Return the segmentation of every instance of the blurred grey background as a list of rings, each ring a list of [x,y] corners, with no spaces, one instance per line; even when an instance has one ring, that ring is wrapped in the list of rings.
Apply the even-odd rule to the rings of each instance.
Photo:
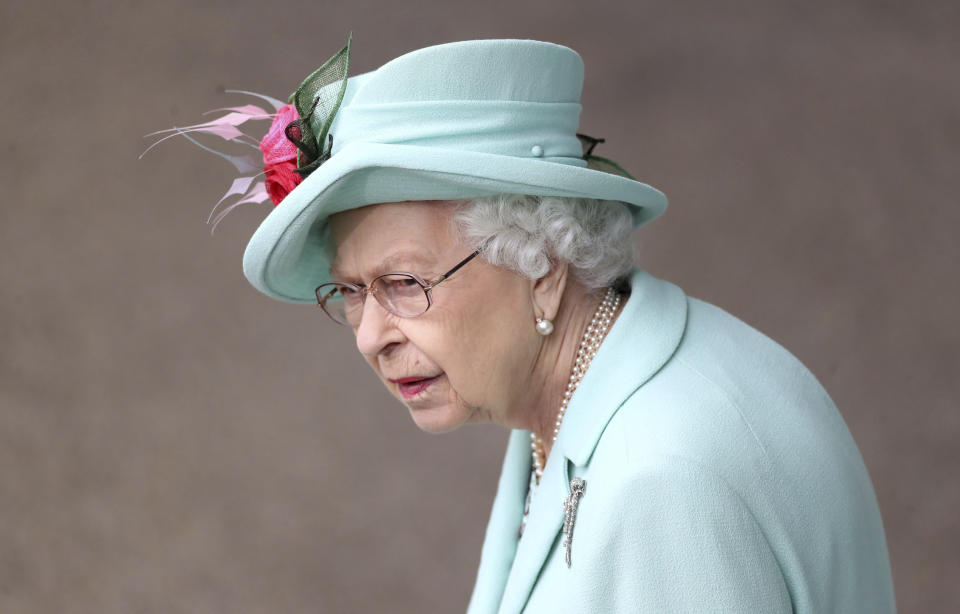
[[[6,2],[0,8],[0,95],[2,102],[0,245],[0,613],[459,612],[466,608],[507,435],[496,427],[474,427],[438,437],[421,433],[360,360],[349,336],[330,328],[316,308],[275,303],[250,288],[239,269],[245,242],[270,207],[248,206],[229,215],[211,238],[205,216],[235,175],[228,165],[183,141],[170,141],[138,161],[149,131],[199,121],[203,111],[249,101],[222,88],[249,89],[282,98],[354,33],[352,73],[365,72],[406,51],[451,40],[506,37],[545,39],[576,48],[587,63],[581,130],[609,140],[598,149],[671,197],[667,215],[638,233],[642,267],[729,311],[781,342],[809,366],[832,394],[863,453],[884,515],[900,612],[957,612],[960,571],[958,244],[960,135],[960,20],[956,2],[565,2],[194,2]]]

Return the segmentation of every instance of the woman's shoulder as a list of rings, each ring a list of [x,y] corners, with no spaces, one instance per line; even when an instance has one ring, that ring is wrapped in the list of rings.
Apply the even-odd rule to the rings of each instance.
[[[634,293],[611,334],[617,333],[609,353],[617,359],[602,362],[605,385],[592,388],[599,402],[621,402],[622,382],[633,382],[632,390],[612,415],[604,434],[605,444],[619,444],[627,458],[654,451],[706,460],[709,467],[733,459],[776,460],[789,449],[793,461],[832,449],[852,447],[847,428],[831,398],[812,372],[786,348],[734,315],[710,303],[687,295],[678,286],[638,270],[632,279]],[[638,374],[652,363],[656,369]],[[650,354],[663,354],[653,362]]]
[[[808,367],[786,348],[769,336],[722,308],[700,299],[687,295],[687,319],[684,336],[677,352],[678,359],[724,386],[729,388],[734,382],[746,379],[761,387],[765,385],[792,388],[799,386],[817,388],[825,394],[824,390]]]
[[[589,461],[593,492],[610,492],[611,505],[650,508],[653,514],[692,514],[699,519],[747,513],[770,544],[792,589],[807,604],[828,603],[828,596],[817,593],[832,584],[831,574],[851,575],[851,584],[881,587],[878,599],[888,597],[889,575],[882,524],[869,477],[853,438],[831,398],[807,367],[780,344],[721,308],[689,296],[683,336],[669,360],[626,399],[610,419]],[[821,549],[838,535],[848,536],[825,569]],[[650,498],[660,498],[684,510],[667,512],[651,506]]]
[[[684,466],[701,468],[728,485],[751,505],[817,510],[825,514],[847,515],[850,504],[867,508],[875,507],[868,475],[854,440],[832,399],[807,367],[780,344],[721,308],[688,295],[686,322],[680,343],[663,366],[631,394],[611,418],[594,451],[594,461],[617,469],[623,479],[661,474],[676,459],[683,459]]]

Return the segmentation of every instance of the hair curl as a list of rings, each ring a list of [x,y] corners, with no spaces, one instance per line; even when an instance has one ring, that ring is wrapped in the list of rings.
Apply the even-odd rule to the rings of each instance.
[[[517,195],[500,195],[462,200],[458,202],[454,217],[462,236],[474,246],[484,245],[482,257],[492,264],[512,270],[530,279],[539,279],[547,274],[554,259],[567,262],[575,279],[587,288],[594,290],[625,283],[634,265],[633,222],[628,206],[621,202],[582,198]]]

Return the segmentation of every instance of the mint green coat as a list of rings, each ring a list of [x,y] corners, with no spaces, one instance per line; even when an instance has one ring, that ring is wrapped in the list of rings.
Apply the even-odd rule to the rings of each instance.
[[[677,286],[637,269],[632,277],[632,293],[573,397],[534,498],[522,539],[517,537],[530,473],[530,432],[512,431],[488,527],[469,613],[722,613],[885,614],[895,611],[888,552],[877,502],[864,462],[844,422],[825,390],[797,359],[774,341],[717,307],[685,295]],[[571,566],[567,568],[563,535],[564,505],[573,476],[587,481],[576,514],[571,543]]]

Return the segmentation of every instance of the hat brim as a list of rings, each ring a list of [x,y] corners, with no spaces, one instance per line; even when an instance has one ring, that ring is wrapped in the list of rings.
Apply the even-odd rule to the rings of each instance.
[[[325,220],[335,213],[377,203],[431,200],[449,200],[503,194],[578,197],[621,201],[631,206],[635,226],[640,226],[661,214],[668,204],[663,192],[643,183],[597,170],[535,158],[525,158],[406,145],[354,142],[344,147],[312,173],[284,198],[264,220],[250,239],[243,257],[244,274],[253,286],[270,297],[289,302],[306,303],[315,302],[315,287],[328,280],[328,250],[323,244]]]

